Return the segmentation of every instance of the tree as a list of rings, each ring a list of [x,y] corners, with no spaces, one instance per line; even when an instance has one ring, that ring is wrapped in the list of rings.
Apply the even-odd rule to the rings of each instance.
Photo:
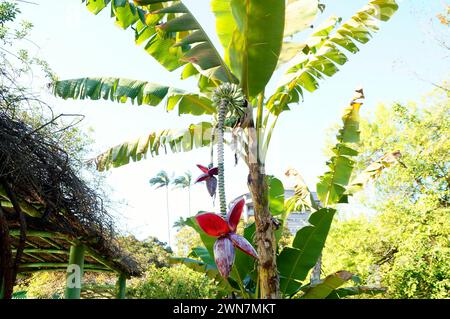
[[[156,189],[160,188],[165,187],[166,191],[166,204],[167,224],[167,228],[168,240],[169,246],[171,246],[170,231],[170,223],[169,202],[169,194],[168,196],[169,191],[170,179],[167,173],[163,170],[162,170],[154,177],[149,180],[150,185],[155,186],[156,186]]]
[[[331,271],[344,268],[358,273],[364,282],[369,283],[377,276],[380,285],[387,287],[386,298],[447,298],[450,287],[449,249],[450,227],[448,222],[450,215],[450,164],[449,159],[450,139],[450,100],[446,90],[436,89],[419,103],[413,102],[389,105],[380,104],[373,116],[362,120],[361,128],[362,142],[359,149],[360,153],[356,171],[362,171],[362,165],[367,165],[371,158],[378,157],[390,150],[400,150],[403,155],[401,159],[402,165],[393,166],[381,174],[375,164],[371,173],[380,175],[371,186],[368,194],[363,192],[359,200],[363,206],[377,212],[369,218],[361,218],[337,222],[332,228],[329,242],[324,251],[324,266],[327,271]],[[443,83],[442,87],[448,87],[448,83]]]
[[[224,129],[232,129],[233,144],[237,145],[236,154],[243,158],[249,169],[247,180],[255,208],[256,240],[259,255],[258,272],[260,294],[261,298],[276,298],[280,296],[278,272],[276,261],[276,247],[275,228],[269,208],[268,179],[265,170],[265,160],[271,137],[279,116],[302,99],[304,91],[313,92],[318,89],[320,80],[334,75],[348,59],[343,50],[353,53],[360,51],[355,43],[366,43],[379,28],[378,21],[388,21],[398,8],[395,0],[374,0],[343,24],[339,17],[332,17],[314,29],[305,42],[301,43],[292,40],[293,36],[308,29],[324,7],[317,0],[299,1],[271,0],[211,0],[211,7],[216,17],[216,30],[226,56],[221,56],[201,26],[182,1],[155,0],[115,1],[95,1],[85,0],[85,4],[90,11],[96,14],[106,8],[110,9],[117,25],[125,29],[132,27],[137,44],[145,44],[145,50],[170,72],[183,66],[182,79],[197,77],[199,91],[195,93],[147,82],[113,78],[85,78],[54,82],[54,93],[62,98],[99,99],[108,99],[119,102],[130,100],[137,103],[155,106],[165,101],[164,108],[169,111],[178,108],[178,114],[213,115],[213,121],[193,124],[185,131],[166,130],[152,133],[135,141],[122,144],[112,148],[97,158],[99,171],[157,155],[159,150],[168,146],[174,152],[189,151],[197,147],[217,145],[217,156],[220,214],[226,214],[223,153]],[[281,80],[281,85],[270,95],[265,88],[276,69],[288,61],[289,65]]]
[[[188,191],[188,209],[189,217],[191,214],[191,194],[192,178],[192,174],[189,172],[184,173],[186,174],[177,177],[173,180],[172,184],[175,185],[175,190],[176,188],[187,189]]]
[[[139,240],[131,235],[126,236],[118,237],[118,241],[123,250],[131,254],[135,260],[139,263],[139,266],[143,269],[147,269],[151,265],[152,265],[158,268],[164,267],[168,267],[170,262],[169,260],[172,253],[171,249],[165,242],[160,242],[157,238],[153,237],[149,237],[143,240]]]

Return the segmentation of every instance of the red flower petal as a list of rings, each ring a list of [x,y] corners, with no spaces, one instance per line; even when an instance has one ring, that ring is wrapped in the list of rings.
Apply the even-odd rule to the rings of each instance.
[[[242,198],[234,204],[232,208],[229,211],[227,215],[228,225],[229,223],[230,228],[234,233],[240,220],[243,208],[245,204],[245,200],[246,199]]]
[[[218,175],[218,167],[214,167],[210,169],[209,169],[208,173],[210,176],[214,175]]]
[[[229,236],[234,245],[242,251],[247,254],[255,258],[259,258],[256,251],[252,245],[243,237],[232,232]]]
[[[216,265],[222,277],[228,278],[230,273],[231,272],[235,257],[235,250],[232,241],[227,237],[222,237],[217,239],[214,245],[214,256]]]
[[[204,173],[208,173],[208,170],[210,170],[206,167],[202,165],[198,164],[197,163],[197,167]]]
[[[197,215],[195,218],[201,229],[206,233],[211,236],[218,237],[226,234],[230,232],[230,229],[227,222],[220,216],[213,213],[205,213]]]
[[[203,174],[202,174],[196,179],[194,183],[196,183],[204,181],[208,179],[209,178],[211,177],[206,173],[205,173]]]

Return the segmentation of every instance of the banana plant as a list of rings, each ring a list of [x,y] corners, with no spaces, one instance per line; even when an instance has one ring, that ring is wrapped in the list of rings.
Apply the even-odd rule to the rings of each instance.
[[[138,139],[115,146],[98,156],[96,160],[98,169],[103,170],[159,155],[161,151],[184,152],[199,147],[217,146],[218,183],[222,214],[226,209],[225,193],[221,193],[224,182],[223,143],[235,144],[236,155],[242,158],[249,168],[248,185],[253,198],[255,211],[256,243],[258,255],[258,288],[260,298],[277,298],[281,296],[279,270],[277,264],[275,227],[269,205],[269,180],[264,168],[271,137],[280,115],[303,100],[304,93],[318,90],[320,81],[337,73],[339,67],[348,62],[348,55],[358,53],[360,44],[366,44],[379,28],[379,22],[389,20],[398,8],[395,0],[373,0],[344,23],[340,17],[333,16],[310,31],[323,10],[324,5],[317,0],[211,0],[211,9],[216,19],[216,31],[224,52],[223,57],[203,28],[183,1],[153,0],[81,0],[94,15],[108,9],[117,26],[131,31],[137,44],[169,71],[181,69],[181,79],[195,79],[199,91],[193,92],[150,82],[115,78],[84,78],[56,81],[53,85],[54,94],[65,99],[103,99],[123,103],[130,101],[139,105],[162,106],[167,111],[177,110],[179,115],[211,115],[211,121],[191,125],[184,130],[153,132]],[[266,85],[281,65],[285,70],[275,91],[267,92]],[[329,198],[330,203],[337,198],[338,187],[332,186]],[[223,132],[229,128],[232,132],[232,141],[225,140]],[[300,33],[310,33],[303,42],[295,41]]]
[[[295,193],[291,198],[284,199],[285,190],[281,181],[275,177],[271,176],[267,178],[269,207],[273,218],[279,220],[280,228],[275,233],[275,243],[279,238],[281,230],[285,226],[290,213],[294,211],[311,211],[307,225],[296,232],[292,244],[276,250],[276,257],[280,280],[280,296],[284,298],[318,299],[333,298],[342,298],[349,295],[382,293],[384,289],[360,286],[340,288],[351,279],[359,284],[357,277],[345,270],[341,270],[329,275],[323,279],[319,278],[305,283],[307,277],[317,265],[326,241],[333,219],[337,212],[336,204],[348,202],[348,197],[361,190],[368,182],[377,178],[383,170],[397,163],[401,163],[399,151],[388,153],[372,163],[358,175],[353,172],[355,158],[358,154],[357,147],[360,139],[359,122],[359,114],[364,96],[362,89],[356,91],[356,95],[352,99],[349,106],[344,109],[341,126],[336,137],[337,142],[333,149],[333,155],[328,162],[329,170],[320,177],[316,187],[316,191],[320,200],[316,202],[302,177],[295,169],[289,169],[285,175],[296,178]],[[259,297],[259,288],[256,275],[250,259],[246,255],[236,256],[235,273],[240,275],[233,278],[229,286],[230,290],[245,296]],[[195,218],[191,219],[186,225],[194,228],[200,235],[210,257],[211,267],[213,267],[212,239],[194,222]],[[256,228],[254,223],[247,226],[243,232],[246,239],[251,243],[256,244],[255,239]],[[198,260],[176,260],[193,269]],[[224,229],[219,222],[215,229]]]

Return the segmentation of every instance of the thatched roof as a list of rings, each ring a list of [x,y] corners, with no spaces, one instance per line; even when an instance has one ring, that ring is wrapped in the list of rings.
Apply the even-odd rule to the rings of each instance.
[[[106,211],[99,196],[76,173],[71,165],[67,154],[52,138],[31,129],[28,125],[13,119],[7,114],[0,112],[0,196],[1,208],[7,220],[10,231],[12,248],[17,248],[20,244],[20,228],[24,223],[20,218],[20,214],[26,219],[27,235],[19,271],[31,271],[53,269],[61,265],[61,270],[68,261],[68,255],[57,251],[68,251],[71,244],[80,242],[86,244],[88,251],[86,259],[87,267],[97,270],[108,269],[124,273],[129,276],[139,274],[140,270],[136,262],[119,248],[115,241],[116,234],[111,216]],[[22,215],[14,208],[14,198],[20,208]]]

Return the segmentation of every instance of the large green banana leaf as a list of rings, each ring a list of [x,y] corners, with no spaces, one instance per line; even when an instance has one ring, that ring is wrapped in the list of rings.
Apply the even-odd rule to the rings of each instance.
[[[144,81],[133,80],[117,78],[80,78],[53,82],[53,90],[54,94],[64,99],[90,99],[94,100],[103,99],[124,103],[129,100],[133,103],[150,105],[155,106],[159,104],[165,99],[165,110],[170,111],[178,107],[178,114],[190,114],[194,115],[211,114],[215,112],[215,108],[210,100],[201,94],[189,93],[182,90]]]
[[[182,264],[187,267],[197,272],[205,274],[208,277],[214,280],[216,284],[228,290],[231,288],[229,282],[222,278],[215,264],[213,263],[211,264],[202,260],[195,259],[187,257],[171,257],[168,261],[172,264]]]
[[[180,1],[158,0],[137,0],[133,3],[127,0],[83,0],[89,10],[95,14],[110,6],[111,14],[115,19],[117,25],[124,29],[132,26],[135,32],[135,39],[137,44],[144,44],[145,50],[167,69],[172,71],[188,63],[193,65],[203,76],[215,80],[227,82],[233,82],[237,81],[227,67],[204,30],[186,6]]]
[[[285,295],[291,295],[296,293],[301,287],[301,281],[305,280],[309,272],[315,265],[323,249],[336,210],[329,208],[323,208],[311,214],[309,221],[310,225],[304,227],[299,230],[296,235],[293,242],[292,247],[285,247],[281,252],[277,259],[277,263],[280,276],[280,291]]]
[[[328,297],[333,291],[340,287],[354,276],[348,271],[339,271],[326,277],[323,281],[318,284],[314,286],[310,286],[301,297],[303,299],[324,299]]]
[[[333,150],[334,155],[327,164],[330,170],[320,177],[317,186],[317,194],[319,199],[324,206],[328,206],[340,202],[342,197],[346,191],[346,187],[349,183],[354,166],[354,160],[351,158],[359,154],[350,145],[359,142],[360,135],[359,126],[359,111],[362,103],[355,100],[345,110],[342,118],[343,126],[339,131],[337,138],[337,143]]]
[[[214,0],[211,5],[217,19],[216,25],[218,37],[225,49],[225,60],[239,80],[245,94],[249,97],[254,97],[262,91],[270,79],[276,67],[281,48],[284,31],[285,15],[285,0]]]
[[[130,142],[126,142],[111,148],[97,157],[96,162],[98,171],[103,171],[115,167],[119,167],[127,164],[131,161],[135,162],[146,158],[150,155],[152,157],[157,156],[162,151],[167,152],[167,147],[174,153],[191,151],[195,148],[208,146],[211,142],[212,124],[208,122],[200,122],[202,123],[190,125],[187,129],[181,130],[165,130],[158,132],[154,132]]]
[[[284,211],[284,198],[285,200],[284,194],[285,190],[282,182],[278,179],[273,176],[267,176],[267,183],[269,187],[268,191],[269,209],[272,215],[276,216],[282,214]]]
[[[283,42],[282,48],[278,60],[278,66],[282,65],[293,57],[302,49],[303,43],[296,43],[289,41],[289,38],[311,26],[319,11],[319,4],[318,0],[288,0],[285,10],[285,24],[283,37],[286,38]],[[231,0],[211,0],[211,7],[216,19],[216,31],[223,47],[227,50],[232,39],[233,31],[236,26],[231,7]]]
[[[348,287],[340,288],[336,289],[329,294],[326,298],[327,299],[340,299],[344,298],[348,296],[363,295],[373,295],[385,293],[387,289],[383,287],[376,287],[360,286],[356,286],[354,287]]]
[[[318,49],[324,42],[330,34],[332,30],[336,28],[341,19],[336,16],[331,16],[314,29],[313,34],[304,42],[300,43],[292,41],[284,41],[278,64],[280,66],[288,62],[291,62],[291,64],[296,65],[295,61],[301,58],[310,53],[316,53]],[[346,60],[346,56],[342,54],[341,58],[337,60],[339,61]],[[294,61],[293,58],[297,56],[298,56]]]
[[[306,29],[311,26],[315,19],[319,11],[319,0],[288,0],[287,5],[285,11],[285,18],[284,37],[292,36]]]
[[[319,86],[319,80],[327,76],[332,76],[339,70],[337,66],[345,64],[348,60],[342,50],[343,49],[355,54],[358,50],[357,42],[363,44],[367,43],[375,32],[379,30],[379,21],[387,21],[391,18],[398,8],[395,0],[371,0],[363,9],[359,11],[350,19],[342,25],[331,35],[323,34],[320,32],[315,31],[312,36],[313,37],[306,42],[313,43],[313,48],[307,49],[303,46],[300,46],[301,50],[295,59],[294,65],[287,70],[277,90],[269,99],[267,105],[268,109],[277,114],[287,109],[287,105],[291,103],[297,103],[304,90],[311,92],[315,91]],[[330,24],[331,30],[334,29]]]

